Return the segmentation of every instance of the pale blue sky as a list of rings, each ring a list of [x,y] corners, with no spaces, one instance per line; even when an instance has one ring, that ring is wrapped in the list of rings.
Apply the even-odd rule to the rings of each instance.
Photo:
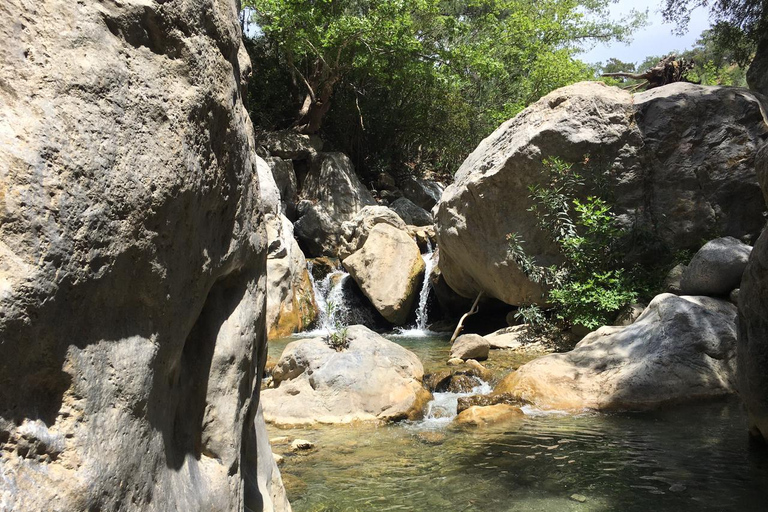
[[[680,51],[691,48],[702,31],[709,28],[708,11],[699,7],[692,14],[687,34],[680,36],[672,35],[674,25],[663,23],[660,11],[663,0],[620,0],[615,4],[610,4],[611,17],[617,19],[629,12],[633,8],[640,11],[648,9],[648,26],[636,32],[631,43],[627,45],[616,43],[610,45],[598,44],[591,50],[579,55],[580,60],[591,63],[604,62],[613,57],[625,62],[641,63],[647,57],[651,55],[664,55],[674,50]]]

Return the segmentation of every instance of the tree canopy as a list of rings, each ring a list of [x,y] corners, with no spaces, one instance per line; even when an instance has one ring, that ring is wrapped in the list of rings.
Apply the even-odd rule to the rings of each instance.
[[[331,147],[347,152],[361,170],[418,171],[423,168],[453,171],[470,150],[499,124],[556,87],[594,76],[592,68],[575,58],[584,47],[595,41],[625,40],[643,20],[637,13],[617,23],[606,21],[609,0],[246,0],[244,5],[252,11],[259,30],[248,44],[257,77],[249,93],[249,106],[256,122],[265,129],[292,128],[302,133],[320,133]]]

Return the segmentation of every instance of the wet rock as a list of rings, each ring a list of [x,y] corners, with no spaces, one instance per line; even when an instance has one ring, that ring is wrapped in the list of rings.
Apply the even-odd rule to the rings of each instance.
[[[387,224],[377,224],[371,231],[362,248],[342,261],[344,267],[379,313],[394,325],[404,325],[412,312],[419,293],[425,265],[417,245],[406,233]]]
[[[501,404],[513,405],[518,407],[524,403],[517,397],[508,393],[502,393],[498,394],[494,393],[489,395],[474,395],[467,397],[459,397],[458,400],[457,412],[461,413],[473,406],[484,407]]]
[[[465,427],[484,427],[500,423],[519,420],[525,416],[522,410],[518,407],[506,404],[497,404],[488,406],[472,406],[458,414],[454,421],[454,425]]]
[[[273,374],[277,387],[263,391],[261,400],[266,421],[282,425],[290,425],[320,423],[348,423],[354,421],[393,420],[418,417],[431,394],[422,387],[423,369],[418,357],[395,343],[391,342],[362,326],[352,326],[347,329],[348,348],[339,352],[330,348],[322,337],[292,342],[285,349]]]
[[[662,294],[654,298],[638,320],[626,327],[603,327],[586,337],[570,352],[540,357],[522,366],[499,383],[493,393],[509,393],[543,408],[576,411],[586,409],[613,410],[622,409],[637,410],[650,409],[665,403],[689,401],[728,395],[735,391],[736,347],[736,308],[729,302],[709,297]]]
[[[432,215],[428,212],[415,204],[408,199],[404,197],[394,200],[389,207],[400,216],[407,225],[424,226],[428,226],[433,224]]]
[[[697,248],[701,239],[714,232],[739,238],[756,236],[762,228],[764,207],[754,170],[754,156],[768,130],[757,96],[744,89],[700,86],[680,82],[633,95],[619,89],[592,82],[582,82],[552,92],[504,124],[478,146],[457,171],[454,182],[445,190],[435,213],[441,270],[449,286],[463,297],[473,298],[480,292],[514,306],[531,300],[544,301],[541,287],[529,280],[510,258],[506,234],[518,233],[525,242],[526,252],[544,267],[561,262],[559,248],[539,229],[537,219],[530,209],[529,186],[543,183],[546,175],[542,159],[555,156],[573,164],[589,183],[602,183],[616,196],[613,210],[624,225],[649,232],[656,241],[628,256],[634,259],[657,258],[661,251],[672,255],[676,250]],[[593,185],[587,185],[584,194],[594,193]],[[584,164],[585,154],[589,154],[589,163]]]
[[[284,461],[284,456],[277,454],[273,452],[272,455],[274,462],[278,465],[282,464]]]
[[[451,358],[445,363],[449,366],[456,366],[460,365],[464,363],[464,360],[460,358]]]
[[[457,338],[451,347],[450,358],[459,358],[463,360],[469,359],[484,360],[488,358],[490,346],[488,342],[482,336],[475,334],[465,334]]]
[[[707,242],[694,256],[682,275],[681,290],[683,294],[696,295],[725,296],[738,287],[745,269],[752,247],[732,237],[724,237]]]
[[[304,439],[295,439],[291,444],[291,450],[295,452],[300,451],[304,451],[314,449],[316,445],[312,442]]]
[[[583,495],[579,494],[572,494],[569,498],[573,501],[575,501],[579,503],[584,503],[587,501],[587,497]]]
[[[439,445],[444,443],[447,438],[446,434],[442,432],[430,431],[419,431],[416,436],[420,441],[426,444],[433,445]]]
[[[311,267],[310,271],[315,281],[318,282],[325,278],[329,274],[333,273],[342,267],[338,258],[322,257],[309,259],[308,261]]]

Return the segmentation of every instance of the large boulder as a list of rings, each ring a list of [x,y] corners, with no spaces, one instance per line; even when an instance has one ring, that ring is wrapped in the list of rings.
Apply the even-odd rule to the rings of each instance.
[[[265,232],[261,218],[252,125],[242,102],[242,89],[251,70],[238,22],[237,1],[100,2],[3,2],[0,30],[0,351],[0,509],[23,511],[165,511],[271,510],[273,498],[259,489],[258,444],[267,441],[255,422],[258,391],[255,386],[265,348]]]
[[[322,140],[319,137],[301,134],[294,130],[289,129],[279,131],[259,133],[256,139],[257,144],[262,147],[272,156],[288,160],[303,160],[310,159],[315,156],[322,150],[323,146]]]
[[[402,231],[407,231],[408,227],[399,215],[389,208],[385,206],[366,206],[350,220],[343,223],[341,230],[341,242],[338,253],[342,259],[347,257],[362,248],[368,237],[372,229],[378,224],[387,224]]]
[[[424,179],[409,176],[400,181],[400,188],[404,197],[425,210],[430,211],[440,199],[443,192],[443,186],[436,182]]]
[[[261,400],[266,421],[280,425],[292,425],[318,423],[348,423],[354,421],[386,421],[417,417],[431,396],[422,386],[423,368],[417,356],[397,344],[387,340],[365,327],[356,325],[346,329],[348,348],[338,351],[330,347],[323,337],[296,341],[286,347],[273,372],[276,388],[263,390]]]
[[[347,156],[341,153],[320,153],[311,160],[310,169],[301,186],[300,197],[303,201],[296,207],[299,218],[295,224],[295,231],[299,240],[309,252],[309,256],[336,256],[340,243],[341,227],[344,222],[352,219],[366,206],[376,205],[374,198],[358,179],[351,162]]]
[[[501,381],[493,393],[506,393],[542,408],[575,411],[586,409],[609,410],[636,410],[649,409],[666,403],[688,401],[727,395],[735,392],[736,350],[736,307],[729,302],[713,298],[663,294],[654,298],[638,320],[627,327],[603,327],[588,335],[570,352],[544,356],[527,363]]]
[[[723,237],[708,242],[696,253],[683,273],[680,288],[683,295],[700,295],[725,296],[738,287],[747,263],[752,247],[732,237]]]
[[[739,393],[748,411],[750,432],[768,441],[768,229],[766,229],[757,241],[751,254],[739,290],[739,315],[738,360]],[[757,170],[768,202],[768,143],[759,151]]]
[[[365,295],[384,318],[396,325],[404,325],[413,310],[415,302],[420,290],[420,283],[424,276],[425,264],[415,241],[409,237],[407,233],[388,224],[382,223],[374,226],[361,249],[342,261],[344,267],[359,286]]]
[[[506,236],[516,232],[525,242],[524,249],[542,265],[558,264],[561,253],[539,226],[530,209],[529,186],[546,184],[543,159],[555,156],[574,165],[574,169],[586,178],[585,194],[595,194],[599,188],[612,191],[613,210],[625,226],[635,229],[646,240],[655,240],[644,254],[641,244],[632,258],[697,248],[712,233],[739,238],[756,237],[762,227],[764,208],[754,170],[754,152],[768,131],[757,96],[747,90],[676,83],[635,95],[597,82],[583,82],[552,92],[504,124],[478,146],[457,171],[454,183],[446,189],[436,209],[437,240],[441,251],[441,269],[448,284],[464,297],[475,297],[479,291],[512,305],[541,300],[541,288],[527,279],[512,260]]]
[[[524,419],[524,414],[520,407],[508,404],[501,403],[499,404],[484,406],[472,406],[460,412],[454,420],[455,425],[463,427],[485,427],[501,423]]]
[[[429,212],[413,203],[407,198],[403,197],[396,200],[391,204],[390,208],[400,216],[406,224],[417,226],[427,226],[432,225],[433,221],[432,216]]]

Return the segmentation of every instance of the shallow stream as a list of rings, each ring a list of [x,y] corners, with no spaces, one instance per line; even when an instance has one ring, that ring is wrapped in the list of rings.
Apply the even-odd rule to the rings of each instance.
[[[674,407],[651,413],[543,415],[529,409],[524,419],[492,429],[462,431],[450,429],[446,422],[427,421],[386,425],[325,426],[290,429],[269,428],[270,437],[306,438],[318,446],[307,453],[291,453],[288,444],[274,444],[273,451],[286,455],[280,468],[295,512],[402,511],[637,511],[766,510],[768,506],[768,456],[764,450],[750,445],[745,429],[746,419],[737,400]],[[396,336],[389,338],[419,355],[427,372],[446,368],[447,340],[433,337],[410,338]],[[487,367],[506,365],[513,368],[526,361],[508,352],[492,351]],[[270,342],[270,356],[277,358],[288,341]]]

